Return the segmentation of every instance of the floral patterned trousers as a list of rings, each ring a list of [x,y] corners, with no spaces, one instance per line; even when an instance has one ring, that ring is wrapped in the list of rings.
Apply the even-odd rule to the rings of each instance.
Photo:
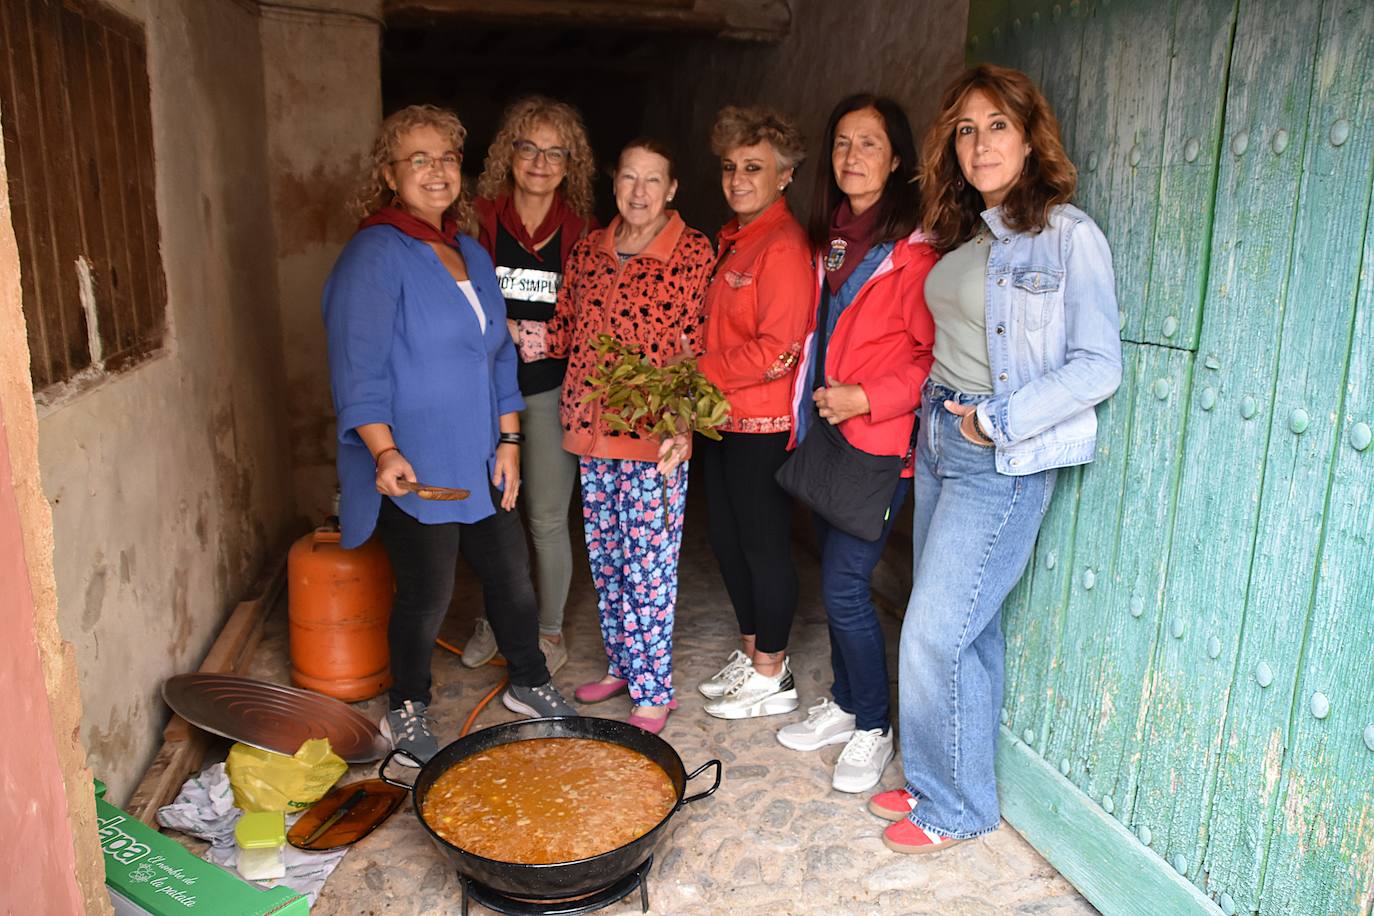
[[[686,461],[667,475],[661,475],[653,462],[582,457],[579,462],[585,537],[594,584],[597,590],[601,627],[609,662],[608,674],[628,680],[628,691],[635,706],[664,706],[672,701],[672,635],[677,594],[677,578],[688,478]]]

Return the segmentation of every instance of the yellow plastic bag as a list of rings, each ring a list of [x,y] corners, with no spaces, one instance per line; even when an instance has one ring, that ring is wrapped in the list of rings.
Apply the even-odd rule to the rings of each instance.
[[[328,739],[311,739],[303,743],[294,756],[288,756],[236,743],[230,749],[227,760],[227,767],[236,806],[248,812],[275,811],[293,812],[305,809],[324,795],[347,770],[347,764],[333,752]]]

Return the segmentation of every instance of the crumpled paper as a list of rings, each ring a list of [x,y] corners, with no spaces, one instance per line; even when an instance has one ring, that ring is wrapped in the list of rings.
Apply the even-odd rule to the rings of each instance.
[[[238,851],[234,836],[234,828],[243,811],[234,806],[233,793],[224,762],[213,765],[187,780],[174,801],[158,810],[157,819],[161,825],[209,842],[212,846],[202,855],[205,860],[235,871]],[[307,895],[312,906],[329,876],[348,851],[348,847],[322,852],[300,850],[287,843],[284,852],[286,877],[265,882],[251,882],[263,887],[283,886]],[[288,828],[301,814],[287,814]]]

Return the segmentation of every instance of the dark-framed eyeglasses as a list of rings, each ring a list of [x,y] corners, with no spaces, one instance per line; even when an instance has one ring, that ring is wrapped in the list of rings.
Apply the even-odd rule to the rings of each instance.
[[[566,148],[558,147],[541,148],[531,141],[522,139],[513,142],[513,147],[517,156],[523,160],[533,161],[542,155],[550,165],[561,165],[571,159],[571,151]]]
[[[394,165],[405,162],[416,172],[422,172],[433,166],[446,170],[456,170],[461,167],[462,159],[462,154],[455,151],[450,151],[435,157],[425,153],[417,153],[405,158],[390,161],[389,164]]]

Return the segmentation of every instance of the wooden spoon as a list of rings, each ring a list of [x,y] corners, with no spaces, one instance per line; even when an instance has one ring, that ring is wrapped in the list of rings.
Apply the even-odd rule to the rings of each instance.
[[[471,493],[466,489],[442,487],[404,480],[398,480],[398,484],[401,488],[416,494],[422,499],[436,501],[466,500]]]

